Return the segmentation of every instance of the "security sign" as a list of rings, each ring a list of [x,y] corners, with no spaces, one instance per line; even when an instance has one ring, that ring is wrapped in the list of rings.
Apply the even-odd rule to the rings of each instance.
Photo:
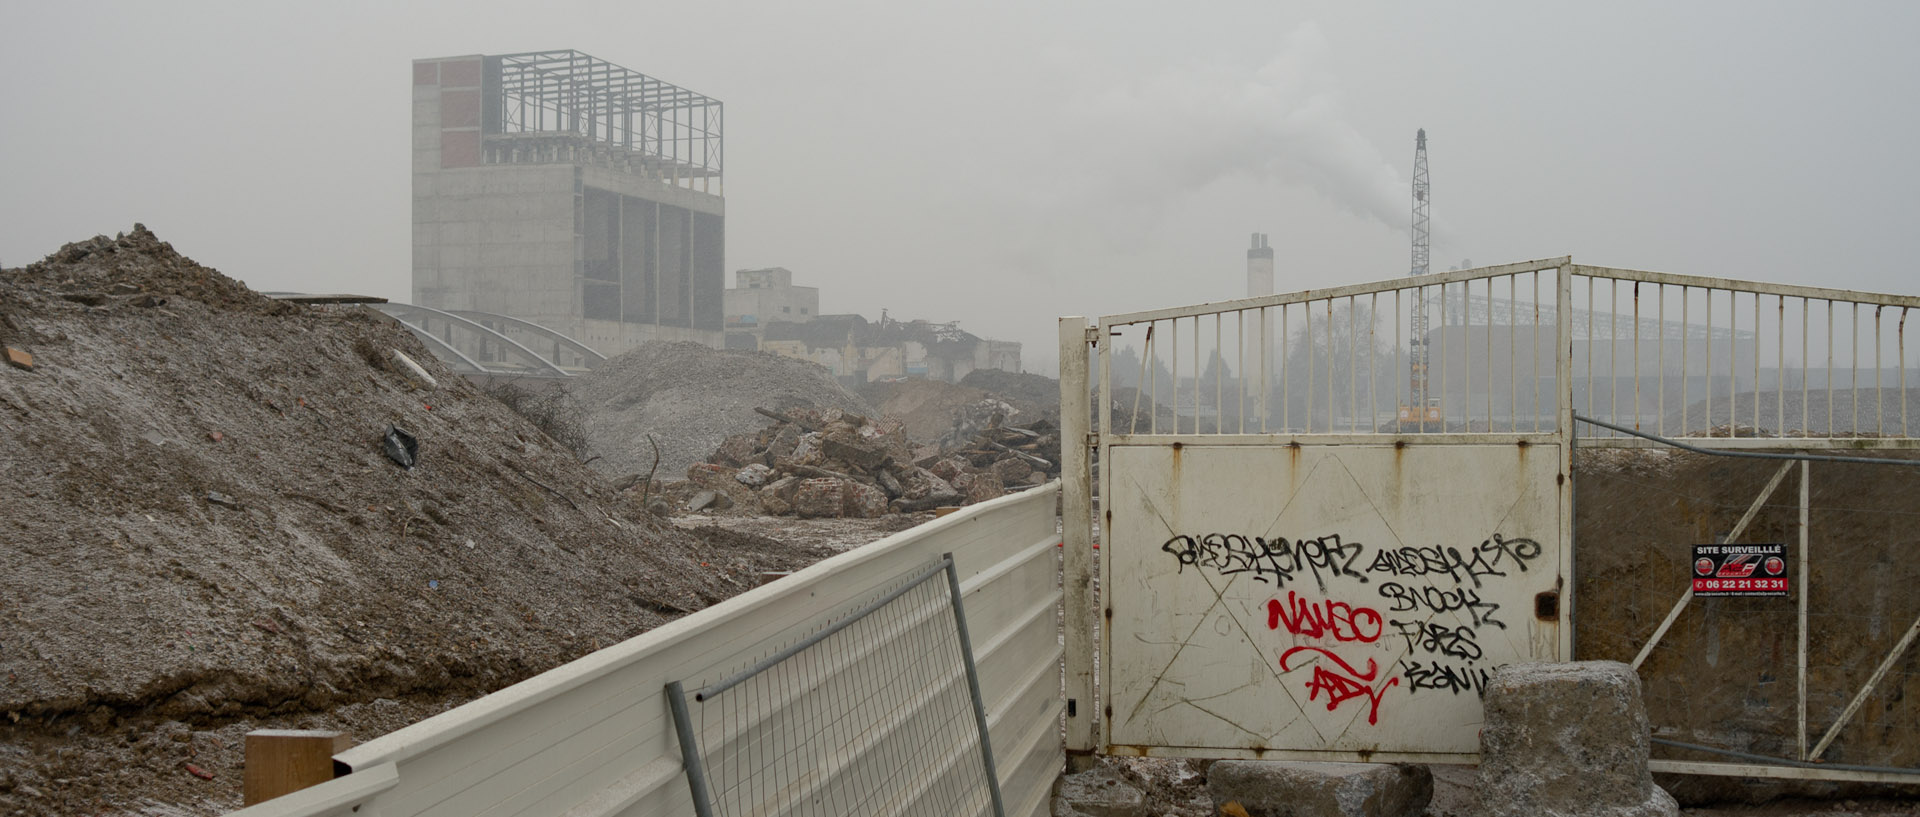
[[[1789,593],[1785,544],[1733,544],[1703,545],[1692,545],[1692,587],[1694,595],[1702,597],[1751,596],[1786,597]]]

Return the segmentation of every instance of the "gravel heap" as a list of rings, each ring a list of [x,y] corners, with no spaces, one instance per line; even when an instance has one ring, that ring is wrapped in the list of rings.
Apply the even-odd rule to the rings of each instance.
[[[703,460],[730,435],[755,432],[766,424],[766,418],[753,411],[757,407],[780,411],[798,408],[838,409],[866,416],[877,416],[870,406],[840,385],[822,365],[769,353],[714,349],[691,342],[651,342],[605,362],[573,385],[572,391],[586,410],[586,432],[595,458],[591,466],[615,479],[647,474],[654,462],[648,434],[659,444],[660,458],[655,479],[678,479],[695,463]]]
[[[760,567],[713,558],[709,547],[637,510],[573,455],[443,366],[401,327],[364,309],[307,307],[273,300],[190,260],[137,224],[131,233],[70,244],[39,263],[0,272],[0,340],[12,365],[0,366],[0,469],[9,476],[0,539],[0,813],[214,813],[239,807],[241,735],[248,728],[345,728],[361,740],[623,639],[753,585]],[[418,438],[418,463],[404,469],[382,451],[390,425]],[[438,379],[431,386],[394,361],[397,349]]]

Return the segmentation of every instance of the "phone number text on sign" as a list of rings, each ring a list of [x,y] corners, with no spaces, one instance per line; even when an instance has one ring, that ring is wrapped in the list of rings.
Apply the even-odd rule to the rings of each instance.
[[[1735,544],[1701,545],[1692,545],[1692,587],[1694,595],[1710,597],[1731,596],[1762,596],[1783,597],[1789,595],[1788,567],[1785,544]]]

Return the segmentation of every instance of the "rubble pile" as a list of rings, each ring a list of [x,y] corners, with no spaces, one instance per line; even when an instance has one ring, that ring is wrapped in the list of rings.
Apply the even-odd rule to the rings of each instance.
[[[723,572],[752,554],[713,559],[714,548],[641,512],[563,446],[447,369],[404,328],[366,309],[314,307],[274,300],[186,257],[141,227],[68,245],[41,262],[0,273],[0,465],[8,480],[0,548],[0,814],[221,813],[240,806],[242,734],[254,728],[340,728],[361,741],[594,650],[753,586],[767,562]]]
[[[1027,429],[995,423],[979,429],[960,445],[915,447],[898,419],[873,420],[863,415],[832,409],[799,409],[781,412],[759,407],[756,411],[775,422],[755,433],[729,436],[706,461],[689,466],[686,482],[667,487],[662,499],[688,511],[733,509],[780,516],[869,518],[974,503],[1000,496],[1009,490],[1042,483],[1058,472],[1058,433],[1044,420]]]
[[[693,342],[652,342],[606,361],[574,384],[572,392],[586,410],[585,424],[596,470],[614,479],[675,476],[703,459],[731,435],[753,432],[765,421],[753,411],[758,406],[782,411],[799,408],[835,409],[869,416],[877,414],[860,398],[842,387],[825,367],[806,361],[764,352],[713,349]],[[660,452],[656,467],[653,446]]]

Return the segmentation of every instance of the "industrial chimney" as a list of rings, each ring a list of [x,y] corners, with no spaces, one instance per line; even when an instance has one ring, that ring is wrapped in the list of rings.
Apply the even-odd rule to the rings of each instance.
[[[1255,232],[1252,236],[1252,245],[1247,254],[1247,297],[1256,297],[1274,294],[1275,285],[1273,252],[1268,243],[1268,235]]]
[[[1267,234],[1253,233],[1251,246],[1247,253],[1247,297],[1261,297],[1275,294],[1275,271],[1273,250],[1269,247]],[[1249,328],[1249,333],[1258,331],[1258,335],[1246,338],[1247,347],[1257,358],[1246,362],[1250,372],[1254,366],[1263,366],[1269,375],[1276,371],[1277,359],[1273,352],[1278,340],[1275,330],[1275,316],[1269,312],[1257,330]]]

